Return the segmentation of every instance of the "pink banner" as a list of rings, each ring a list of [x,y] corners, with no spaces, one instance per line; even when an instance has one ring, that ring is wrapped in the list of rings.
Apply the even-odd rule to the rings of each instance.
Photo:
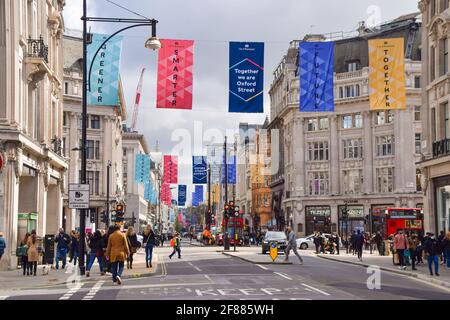
[[[178,184],[178,157],[176,156],[171,156],[165,155],[164,158],[164,183],[173,184]]]
[[[194,51],[194,41],[190,40],[177,40],[161,39],[162,47],[159,51],[157,97],[157,108],[177,109],[192,110],[193,90],[193,73]]]
[[[171,193],[170,184],[165,183],[161,185],[161,201],[166,205],[170,205],[171,203],[172,197]]]

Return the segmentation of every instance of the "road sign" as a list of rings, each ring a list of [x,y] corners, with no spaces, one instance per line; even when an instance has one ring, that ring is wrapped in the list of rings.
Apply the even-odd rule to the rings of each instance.
[[[90,187],[88,184],[84,185],[78,184],[70,184],[69,187],[69,208],[72,209],[89,209],[90,207]]]
[[[274,263],[277,258],[278,258],[278,247],[277,242],[274,241],[270,243],[270,256],[272,259]]]

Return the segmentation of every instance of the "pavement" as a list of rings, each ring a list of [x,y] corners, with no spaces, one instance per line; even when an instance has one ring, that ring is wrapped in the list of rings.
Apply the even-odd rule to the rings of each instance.
[[[322,254],[316,255],[321,258],[365,267],[375,266],[378,267],[382,270],[407,276],[436,284],[445,287],[450,288],[450,270],[444,265],[439,265],[439,272],[440,276],[430,276],[427,262],[424,258],[424,263],[416,265],[417,271],[413,271],[411,266],[408,266],[406,270],[400,270],[399,267],[394,265],[392,256],[381,256],[377,253],[370,254],[370,251],[364,251],[363,256],[363,261],[359,261],[355,255],[341,252],[340,255]]]
[[[292,264],[260,264],[260,248],[252,247],[241,247],[237,253],[225,255],[219,247],[201,247],[189,245],[186,241],[182,246],[182,256],[169,259],[170,247],[156,248],[154,253],[158,260],[155,264],[155,271],[152,275],[133,278],[131,272],[125,271],[128,276],[120,286],[113,284],[110,277],[100,277],[96,275],[92,280],[70,282],[45,288],[29,288],[31,284],[22,289],[18,283],[15,291],[0,286],[0,300],[134,300],[199,300],[335,300],[450,300],[450,290],[439,286],[397,273],[379,271],[379,286],[375,287],[369,285],[371,277],[361,266],[325,259],[317,256],[311,251],[300,251],[305,263],[301,266],[297,258],[291,257]],[[250,261],[238,258],[239,255]],[[4,276],[0,274],[1,282]],[[16,274],[17,279],[22,277]]]

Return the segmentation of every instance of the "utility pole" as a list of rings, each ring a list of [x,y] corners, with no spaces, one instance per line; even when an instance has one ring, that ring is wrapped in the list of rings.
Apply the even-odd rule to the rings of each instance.
[[[108,161],[107,170],[107,192],[106,211],[106,227],[109,228],[110,214],[110,169],[112,165],[111,161]]]
[[[211,214],[212,214],[211,207],[211,167],[209,163],[208,164],[208,170],[207,168],[208,176],[208,203],[207,218],[206,223],[207,221],[207,229],[210,230],[211,230],[211,219],[212,221]]]
[[[225,206],[228,207],[228,176],[227,155],[227,136],[225,136],[224,149],[224,167],[225,173],[224,171],[225,183]],[[224,246],[224,250],[229,250],[230,246],[228,234],[228,215],[229,213],[224,211],[225,223],[225,230],[224,235],[225,233]]]
[[[234,250],[236,253],[236,244],[238,237],[237,233],[236,232],[236,221],[237,217],[235,212],[235,208],[233,208],[234,215],[233,220],[233,228],[234,246]],[[236,165],[237,157],[237,138],[235,135],[234,148],[234,165]],[[233,203],[236,208],[236,184],[233,184]]]

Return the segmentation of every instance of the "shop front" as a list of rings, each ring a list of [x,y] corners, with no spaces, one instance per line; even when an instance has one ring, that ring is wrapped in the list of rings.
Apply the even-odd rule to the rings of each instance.
[[[346,206],[338,206],[339,220],[339,235],[346,235],[350,236],[353,232],[359,230],[362,232],[364,232],[366,228],[364,210],[364,206],[356,205],[347,206],[348,214],[348,219],[343,219],[343,212]]]
[[[331,233],[331,207],[327,206],[316,206],[312,207],[305,207],[306,219],[306,235],[308,236],[314,234],[314,232]]]
[[[436,198],[435,201],[435,212],[436,216],[435,219],[437,226],[437,231],[444,231],[446,234],[450,229],[450,176],[445,176],[434,179],[435,193]]]

